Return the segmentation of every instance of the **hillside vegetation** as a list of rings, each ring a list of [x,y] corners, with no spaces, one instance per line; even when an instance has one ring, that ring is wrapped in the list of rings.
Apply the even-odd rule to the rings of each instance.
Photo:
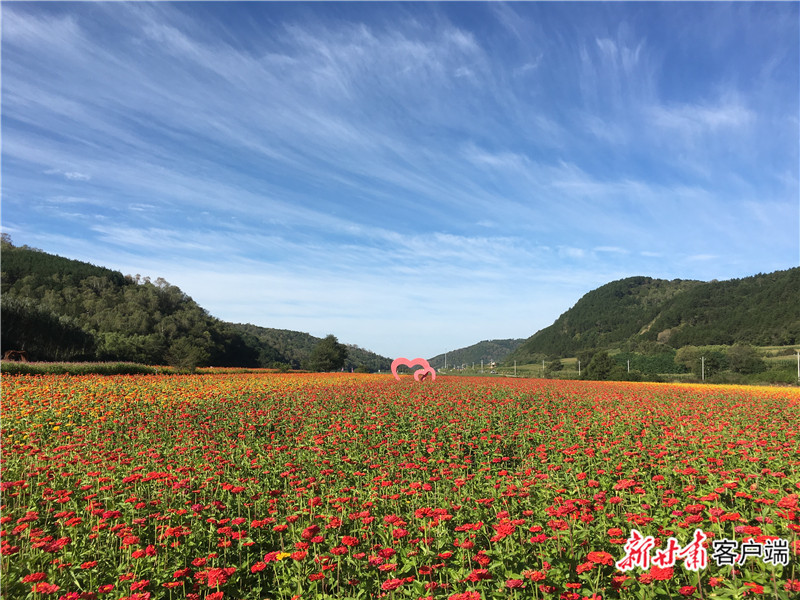
[[[302,367],[320,339],[305,333],[227,323],[212,316],[178,288],[159,278],[155,281],[47,253],[25,246],[15,247],[5,235],[2,242],[2,350],[26,350],[33,361],[127,361],[155,365],[167,364],[191,368],[205,365],[247,367]],[[389,359],[349,345],[345,368],[388,368]]]
[[[474,362],[478,366],[482,360],[487,367],[490,362],[501,362],[523,342],[523,338],[517,339],[505,339],[485,340],[467,347],[447,352],[447,367],[457,367],[463,365],[471,366]],[[429,359],[429,364],[436,369],[442,369],[445,365],[445,354],[441,354]]]
[[[705,282],[686,280],[662,280],[645,277],[633,277],[608,283],[586,294],[550,326],[537,332],[506,357],[505,362],[534,363],[546,358],[566,357],[612,349],[650,353],[674,351],[684,346],[743,345],[777,346],[800,344],[800,267],[788,270],[719,282]]]
[[[242,334],[256,339],[261,344],[274,349],[279,352],[287,363],[300,367],[309,357],[314,347],[320,342],[321,338],[302,332],[290,330],[262,327],[249,324],[230,324],[232,329]],[[391,365],[391,359],[376,354],[353,344],[346,344],[348,352],[345,364],[345,369],[358,368],[372,372],[389,370]]]

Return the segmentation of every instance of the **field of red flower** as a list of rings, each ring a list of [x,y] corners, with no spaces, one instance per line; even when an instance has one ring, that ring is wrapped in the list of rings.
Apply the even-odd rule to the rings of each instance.
[[[421,383],[373,375],[228,374],[181,376],[3,376],[1,554],[3,598],[217,599],[430,598],[440,600],[635,598],[800,598],[800,391],[789,389],[531,380],[439,379]],[[693,546],[711,555],[715,540],[743,546],[734,564],[709,564],[694,570],[681,550]],[[617,562],[634,554],[634,531],[651,539],[652,563],[622,571]],[[778,543],[789,544],[786,560],[769,560],[767,549]]]

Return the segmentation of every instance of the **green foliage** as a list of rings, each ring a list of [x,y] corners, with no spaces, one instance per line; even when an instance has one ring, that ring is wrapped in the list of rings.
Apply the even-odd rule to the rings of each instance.
[[[788,345],[800,342],[800,304],[797,300],[800,295],[800,268],[720,282],[705,283],[695,287],[676,297],[658,316],[647,335],[653,340],[659,332],[669,331],[668,342],[671,346],[725,344]]]
[[[677,363],[675,359],[677,352],[673,349],[667,349],[667,351],[654,354],[643,354],[631,352],[626,352],[617,354],[613,357],[619,364],[627,369],[628,360],[630,362],[631,370],[635,370],[645,375],[669,374],[684,373],[690,370],[683,364]]]
[[[127,360],[144,364],[157,364],[161,363],[165,353],[165,338],[157,334],[141,335],[126,335],[120,332],[102,332],[96,334],[97,344],[97,359],[105,361],[112,360]]]
[[[750,374],[759,373],[765,371],[767,367],[760,354],[757,349],[750,345],[738,344],[729,348],[726,353],[727,358],[730,370],[737,373],[746,374]]]
[[[173,341],[168,350],[165,356],[169,365],[192,372],[199,366],[203,364],[207,364],[210,354],[206,349],[207,345],[204,340],[193,339],[182,337]]]
[[[337,339],[334,335],[330,334],[318,342],[312,350],[307,363],[307,368],[312,371],[319,372],[327,372],[340,370],[344,367],[347,356],[347,347],[339,343]]]
[[[166,372],[156,367],[132,363],[117,363],[107,362],[103,363],[63,362],[47,363],[43,362],[37,363],[23,363],[3,361],[0,365],[0,370],[3,374],[12,375],[51,375],[55,374],[86,375],[92,374],[109,375],[157,374]]]
[[[744,377],[744,381],[749,384],[800,384],[796,364],[792,365],[779,365],[758,373],[751,374]]]
[[[308,362],[313,349],[320,339],[307,333],[288,330],[261,327],[250,324],[229,324],[232,329],[247,338],[255,340],[262,346],[263,353],[259,360],[260,365],[278,368],[282,364],[288,364],[293,368],[299,369]],[[347,358],[344,365],[345,370],[355,369],[363,364],[373,371],[390,369],[391,359],[379,355],[354,345],[347,345]]]
[[[467,347],[447,352],[447,364],[451,366],[470,365],[479,365],[483,360],[485,367],[491,362],[500,363],[506,361],[509,354],[519,347],[524,339],[496,339],[482,341]],[[436,369],[444,368],[445,354],[440,354],[429,359],[429,364]]]
[[[506,359],[522,362],[534,362],[529,358],[536,353],[553,354],[563,357],[576,355],[582,351],[618,347],[641,332],[675,296],[701,282],[676,280],[672,281],[654,279],[647,277],[632,277],[609,283],[586,294],[569,310],[563,314],[550,326],[534,334]]]
[[[557,372],[563,370],[564,366],[560,359],[556,358],[547,364],[547,370],[553,372]]]
[[[698,378],[702,378],[703,374],[708,378],[728,368],[728,359],[726,355],[728,349],[724,346],[715,345],[713,346],[685,346],[677,351],[675,357],[675,362],[685,367],[689,370]]]
[[[742,344],[767,345],[788,345],[800,342],[800,267],[746,278],[720,282],[669,281],[640,277],[634,277],[609,283],[586,294],[569,310],[563,314],[550,326],[537,332],[506,358],[506,362],[516,360],[520,363],[535,363],[537,355],[579,356],[583,353],[602,349],[621,348],[642,353],[662,353],[666,344],[675,349],[690,345],[698,346]]]
[[[4,293],[0,301],[2,316],[0,322],[2,345],[2,351],[13,350],[26,350],[31,360],[81,360],[93,356],[95,343],[92,335],[83,330],[75,319],[57,314],[28,299],[15,297]]]
[[[693,370],[694,366],[700,359],[701,353],[701,349],[695,346],[689,345],[677,350],[674,361],[689,370]]]
[[[126,361],[151,364],[172,364],[188,370],[204,365],[227,367],[277,367],[284,365],[297,368],[310,357],[312,349],[319,339],[304,333],[225,323],[212,317],[177,287],[160,278],[153,282],[140,276],[124,276],[116,271],[46,253],[26,246],[16,247],[6,234],[2,240],[2,350],[27,350],[32,360],[83,360]],[[371,368],[388,370],[391,360],[353,346],[345,367],[349,369],[364,364]]]
[[[586,369],[586,377],[595,380],[600,380],[617,379],[621,376],[622,370],[614,359],[605,351],[601,351],[596,353],[592,358]],[[618,377],[612,377],[617,373]]]

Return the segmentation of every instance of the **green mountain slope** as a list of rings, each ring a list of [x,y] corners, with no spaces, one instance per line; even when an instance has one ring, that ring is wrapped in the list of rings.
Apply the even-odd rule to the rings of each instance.
[[[501,362],[525,340],[521,339],[507,339],[485,340],[467,347],[447,352],[447,365],[451,367],[465,365],[480,364],[482,359],[487,366],[490,362]],[[444,368],[445,355],[441,354],[429,359],[429,364],[436,369]]]
[[[307,333],[289,330],[261,327],[250,324],[230,324],[233,329],[247,335],[254,337],[262,344],[275,349],[284,357],[286,362],[297,367],[301,366],[309,357],[314,346],[322,339]],[[348,351],[348,356],[345,363],[345,371],[363,366],[372,371],[389,370],[391,365],[391,359],[384,357],[353,344],[346,344]]]
[[[555,356],[564,357],[599,349],[624,348],[634,349],[661,342],[675,349],[687,345],[735,344],[778,345],[800,343],[800,267],[789,270],[720,282],[707,282],[680,280],[667,281],[645,277],[633,277],[612,282],[588,293],[551,325],[528,338],[517,350],[506,357],[506,363],[515,360],[519,363],[540,361],[544,357]]]
[[[213,317],[178,288],[160,278],[153,282],[148,278],[124,276],[120,272],[43,252],[26,246],[16,247],[4,236],[0,256],[2,275],[2,350],[26,350],[33,360],[131,361],[149,364],[173,364],[183,366],[200,366],[204,365],[254,367],[287,364],[299,368],[319,339],[304,333],[260,328],[227,323]],[[387,368],[387,359],[356,347],[350,347],[347,367]]]

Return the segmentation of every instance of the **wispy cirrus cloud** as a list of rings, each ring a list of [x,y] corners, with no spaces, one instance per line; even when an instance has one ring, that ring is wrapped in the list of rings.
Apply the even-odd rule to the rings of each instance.
[[[281,327],[340,323],[342,338],[389,353],[395,340],[422,340],[428,356],[443,350],[451,314],[466,345],[480,339],[529,335],[563,312],[582,293],[615,277],[637,274],[689,278],[721,278],[791,266],[797,259],[798,30],[796,4],[771,10],[735,4],[728,13],[712,6],[587,5],[495,3],[350,5],[251,3],[226,12],[211,4],[133,3],[69,4],[3,3],[3,228],[53,252],[107,257],[111,267],[166,277],[220,317],[243,320]],[[422,339],[401,319],[377,329],[379,307],[415,315],[429,310]],[[215,274],[226,286],[203,284],[203,269]],[[479,308],[493,302],[496,307],[490,319]]]
[[[76,181],[88,181],[92,178],[90,175],[75,171],[64,171],[57,169],[52,169],[45,171],[45,175],[60,175],[64,177],[69,180]]]

